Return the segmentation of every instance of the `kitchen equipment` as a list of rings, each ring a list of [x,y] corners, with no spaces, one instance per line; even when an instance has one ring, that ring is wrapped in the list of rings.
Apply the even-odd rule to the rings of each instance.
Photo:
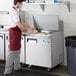
[[[21,40],[21,48],[20,61],[21,63],[25,63],[26,62],[26,58],[25,53],[26,55],[25,44],[25,35],[22,35]]]
[[[4,50],[5,52],[4,45],[4,34],[0,34],[0,60],[4,60],[5,59],[4,54],[5,56]]]
[[[58,16],[44,15],[34,15],[34,25],[37,29],[41,31],[40,33],[36,34],[32,34],[28,36],[26,36],[26,64],[29,64],[29,66],[33,65],[45,67],[48,67],[48,71],[50,67],[51,68],[52,68],[59,64],[63,62],[63,46],[64,48],[63,41],[64,41],[63,38],[63,31],[59,29],[59,21]]]
[[[54,67],[62,62],[63,62],[63,43],[62,38],[63,40],[63,33],[61,32],[52,32],[54,33],[47,34],[43,33],[35,34],[28,36],[26,36],[26,64],[40,66],[44,67],[53,68]]]

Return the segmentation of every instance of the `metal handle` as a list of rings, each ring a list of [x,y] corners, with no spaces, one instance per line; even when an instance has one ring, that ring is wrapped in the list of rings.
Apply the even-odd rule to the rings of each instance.
[[[6,40],[8,40],[8,36],[6,36]]]
[[[28,0],[28,4],[30,1],[31,0]]]
[[[3,41],[3,36],[1,34],[0,36],[2,39]]]
[[[0,11],[0,14],[9,14],[9,11]]]
[[[28,38],[27,41],[28,42],[30,40],[36,41],[37,44],[37,39]]]
[[[23,37],[21,37],[21,40],[23,40]]]

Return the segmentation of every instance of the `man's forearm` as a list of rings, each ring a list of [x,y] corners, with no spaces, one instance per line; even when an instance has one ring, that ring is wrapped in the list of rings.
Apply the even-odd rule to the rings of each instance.
[[[26,27],[24,27],[24,26],[21,22],[17,22],[17,26],[21,29],[20,30],[24,32],[25,30],[26,32]]]
[[[31,26],[23,22],[21,22],[22,24],[25,28],[30,26],[32,29],[35,29],[34,26]]]
[[[23,27],[27,29],[27,27],[28,25],[22,22],[20,23],[24,26]]]

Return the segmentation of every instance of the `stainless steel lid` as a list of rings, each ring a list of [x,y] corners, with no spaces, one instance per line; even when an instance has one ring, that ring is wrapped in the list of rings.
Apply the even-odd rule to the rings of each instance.
[[[59,30],[59,21],[58,16],[54,15],[34,15],[33,17],[34,21],[34,25],[37,29],[42,30],[49,30],[47,31],[55,30]]]

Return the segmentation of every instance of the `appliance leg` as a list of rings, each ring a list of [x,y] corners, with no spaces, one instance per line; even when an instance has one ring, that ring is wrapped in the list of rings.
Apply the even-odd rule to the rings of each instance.
[[[31,66],[31,65],[29,65],[28,67],[30,70]]]
[[[48,68],[47,71],[50,71],[51,69],[52,68]]]

